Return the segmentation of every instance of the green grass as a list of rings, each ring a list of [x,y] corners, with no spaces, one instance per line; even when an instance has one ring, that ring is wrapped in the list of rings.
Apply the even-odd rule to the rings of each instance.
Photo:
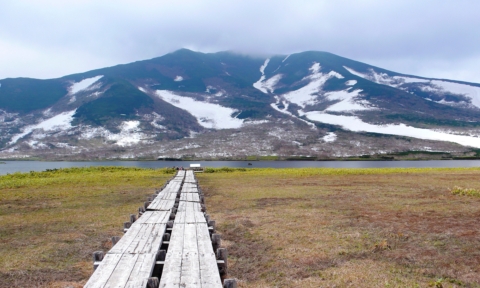
[[[456,186],[451,189],[451,193],[454,195],[460,195],[469,196],[480,197],[480,190],[476,189],[468,188],[464,188],[457,186]]]

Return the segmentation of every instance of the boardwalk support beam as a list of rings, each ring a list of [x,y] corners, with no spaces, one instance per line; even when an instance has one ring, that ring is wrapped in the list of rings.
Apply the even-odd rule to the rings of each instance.
[[[93,266],[93,270],[95,271],[104,257],[104,252],[102,251],[95,251],[93,254],[93,259],[94,263]]]
[[[122,238],[118,236],[114,236],[111,238],[112,243],[112,247],[113,246]]]
[[[151,277],[150,279],[149,277],[147,284],[147,288],[158,288],[159,284],[159,279],[156,277]]]
[[[221,243],[221,235],[219,234],[212,234],[212,237],[211,235],[213,250],[216,251],[220,247]]]
[[[237,284],[236,279],[225,279],[224,281],[223,288],[237,288]]]
[[[220,248],[218,249],[217,250],[217,255],[216,255],[218,260],[222,260],[224,262],[222,263],[218,263],[219,271],[222,276],[227,274],[227,267],[228,269],[227,258],[228,254],[226,248]]]

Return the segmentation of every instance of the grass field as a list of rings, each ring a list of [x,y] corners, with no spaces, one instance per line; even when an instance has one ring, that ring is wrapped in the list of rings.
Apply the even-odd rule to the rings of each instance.
[[[239,287],[480,287],[480,198],[452,194],[453,187],[460,186],[479,191],[480,185],[480,169],[266,169],[249,172],[207,173],[197,176],[207,196],[207,209],[217,222],[229,252],[230,276],[239,278]]]
[[[165,170],[104,167],[97,168],[78,168],[64,169],[50,172],[14,174],[0,177],[0,287],[82,287],[92,272],[92,252],[98,250],[108,251],[111,246],[111,236],[122,236],[123,222],[127,221],[130,214],[134,214],[143,203],[146,197],[154,193],[154,188],[162,186],[172,175],[164,174]]]
[[[480,287],[480,198],[475,191],[480,191],[480,169],[308,169],[209,169],[207,173],[197,175],[205,194],[208,212],[217,223],[218,230],[229,253],[229,276],[238,278],[240,287]],[[92,272],[91,253],[96,250],[107,250],[111,247],[110,237],[122,234],[122,223],[143,204],[144,199],[173,175],[164,170],[101,167],[97,168],[75,168],[37,173],[14,174],[0,177],[0,287],[82,287]]]

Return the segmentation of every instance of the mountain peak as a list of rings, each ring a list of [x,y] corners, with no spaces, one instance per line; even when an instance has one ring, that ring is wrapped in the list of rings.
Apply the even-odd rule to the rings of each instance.
[[[231,51],[204,53],[183,48],[160,57],[66,76],[58,79],[41,80],[24,78],[0,80],[0,153],[39,155],[61,149],[65,155],[73,155],[79,151],[108,151],[112,154],[127,153],[123,147],[135,147],[135,155],[162,152],[179,158],[183,155],[237,155],[355,155],[412,150],[433,150],[466,151],[464,145],[480,148],[480,84],[434,79],[397,73],[323,51],[310,51],[291,54],[257,57]]]

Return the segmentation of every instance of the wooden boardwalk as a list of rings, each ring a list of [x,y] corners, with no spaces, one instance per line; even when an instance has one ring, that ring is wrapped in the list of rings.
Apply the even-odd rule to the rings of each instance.
[[[166,287],[236,287],[236,281],[227,278],[222,286],[221,275],[225,275],[227,266],[226,249],[219,248],[220,240],[219,234],[214,234],[215,224],[205,212],[204,199],[194,175],[193,171],[178,171],[177,175],[171,179],[168,183],[145,203],[144,207],[139,208],[139,216],[131,215],[130,220],[124,224],[125,235],[119,240],[117,236],[111,239],[115,246],[103,256],[103,252],[94,252],[94,273],[84,287],[90,288],[111,287],[145,287],[149,288]]]

